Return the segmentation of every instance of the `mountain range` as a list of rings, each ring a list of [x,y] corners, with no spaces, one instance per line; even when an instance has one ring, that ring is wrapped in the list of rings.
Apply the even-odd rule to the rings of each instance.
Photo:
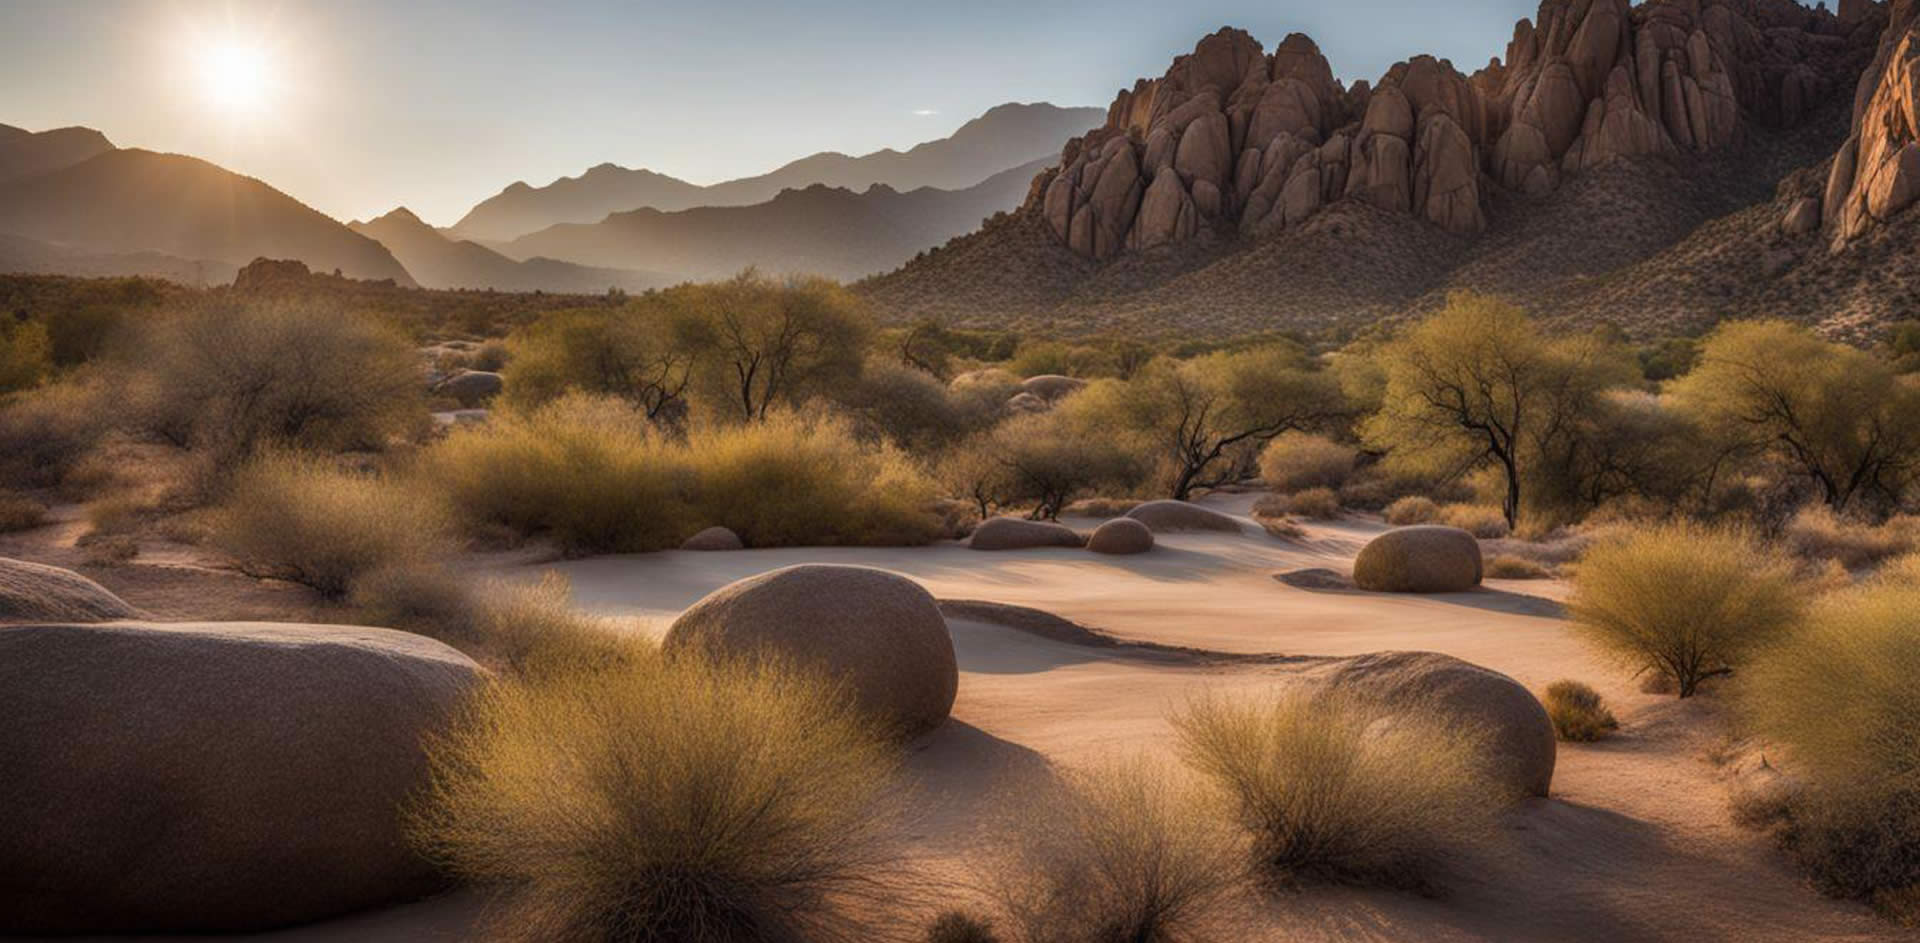
[[[1057,168],[1043,172],[1020,209],[859,288],[889,317],[1064,332],[1111,330],[1224,334],[1278,329],[1345,334],[1432,309],[1458,289],[1500,292],[1547,318],[1578,324],[1611,323],[1637,335],[1696,332],[1726,317],[1790,316],[1839,337],[1864,341],[1920,308],[1920,142],[1920,0],[1843,0],[1836,11],[1774,0],[1544,0],[1535,18],[1519,22],[1505,56],[1470,74],[1425,55],[1398,64],[1378,81],[1341,85],[1311,38],[1289,35],[1270,53],[1244,31],[1211,34],[1158,78],[1142,79],[1117,95],[1101,128],[1065,144]]]

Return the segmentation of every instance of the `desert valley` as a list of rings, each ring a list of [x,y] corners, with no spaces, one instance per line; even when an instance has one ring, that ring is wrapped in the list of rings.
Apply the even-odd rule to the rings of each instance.
[[[1546,0],[1516,26],[1476,9],[1434,41],[1500,52],[1474,71],[1425,54],[1357,79],[1352,52],[1408,39],[1356,12],[1331,17],[1353,38],[1234,28],[1170,38],[1092,18],[1070,55],[1109,63],[1097,47],[1188,48],[1153,76],[1103,75],[1112,103],[999,103],[912,147],[776,155],[754,176],[598,164],[545,184],[514,182],[453,213],[446,195],[349,220],[212,160],[118,144],[112,127],[0,131],[0,938],[97,940],[1174,943],[1229,941],[1898,940],[1920,926],[1920,0]],[[229,37],[209,52],[197,94],[236,122],[260,122],[297,58]],[[658,96],[724,110],[725,67],[674,60],[633,66]],[[470,40],[497,26],[562,70],[542,20],[469,10],[430,23]],[[861,110],[758,118],[870,139]],[[558,0],[552,19],[631,29],[610,7]],[[957,30],[947,44],[1004,65],[1017,43]],[[30,2],[0,22],[50,32],[73,10]],[[796,101],[825,100],[834,68],[785,75]],[[864,43],[877,9],[809,13]],[[576,153],[557,119],[546,136],[498,147]],[[477,153],[414,180],[485,175]],[[1055,88],[1057,63],[1008,76]],[[371,26],[411,27],[401,13],[355,12]],[[669,161],[690,133],[647,137]]]

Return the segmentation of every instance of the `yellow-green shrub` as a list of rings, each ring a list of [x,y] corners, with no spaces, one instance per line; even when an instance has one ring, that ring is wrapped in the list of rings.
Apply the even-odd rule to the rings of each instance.
[[[1703,679],[1730,671],[1753,653],[1793,629],[1803,613],[1802,591],[1786,564],[1748,536],[1689,523],[1674,523],[1625,532],[1622,536],[1597,543],[1587,551],[1575,571],[1569,609],[1575,628],[1596,645],[1637,669],[1651,670],[1674,679],[1680,697],[1692,696]]]
[[[1294,515],[1312,520],[1332,520],[1338,518],[1341,513],[1340,499],[1335,491],[1326,487],[1316,487],[1290,494],[1286,500],[1287,511]]]
[[[1599,740],[1618,727],[1618,721],[1606,707],[1600,694],[1591,687],[1581,682],[1570,680],[1560,680],[1548,686],[1541,699],[1559,739],[1571,742],[1590,742]]]
[[[1434,523],[1440,519],[1440,506],[1429,498],[1418,496],[1407,496],[1394,501],[1384,510],[1384,516],[1387,523],[1394,526],[1407,526]]]
[[[1512,532],[1502,511],[1495,507],[1461,503],[1440,507],[1438,516],[1441,523],[1467,531],[1476,537],[1484,539],[1496,539],[1508,536]]]
[[[840,687],[763,659],[720,663],[655,653],[608,668],[548,672],[491,682],[432,752],[432,786],[415,813],[414,836],[423,850],[496,894],[490,929],[498,937],[523,940],[665,940],[724,943],[742,940],[860,939],[886,874],[877,853],[896,756]]]
[[[1867,567],[1911,552],[1920,547],[1920,517],[1898,516],[1877,525],[1842,519],[1826,505],[1816,505],[1803,510],[1788,522],[1784,535],[1787,546],[1795,553],[1811,560],[1832,560],[1852,570]]]
[[[1295,492],[1313,488],[1337,489],[1343,486],[1352,474],[1358,454],[1356,450],[1325,437],[1298,431],[1288,431],[1277,437],[1264,448],[1259,457],[1259,471],[1268,488],[1276,492]]]

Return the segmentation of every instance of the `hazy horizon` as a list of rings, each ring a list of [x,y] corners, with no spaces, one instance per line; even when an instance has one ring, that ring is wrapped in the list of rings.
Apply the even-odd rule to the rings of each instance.
[[[34,130],[77,125],[99,129],[118,145],[191,154],[260,179],[341,220],[371,218],[403,204],[431,223],[444,226],[515,180],[540,186],[605,162],[646,168],[701,184],[759,174],[821,150],[860,154],[939,139],[994,105],[1015,101],[1105,107],[1123,84],[1163,73],[1168,60],[1223,24],[1246,28],[1270,49],[1290,31],[1314,36],[1343,80],[1375,79],[1394,63],[1419,52],[1446,57],[1468,72],[1501,53],[1513,21],[1536,12],[1531,0],[1482,0],[1409,10],[1385,0],[1359,0],[1336,9],[1300,1],[1207,0],[1178,9],[1138,2],[1100,5],[1101,29],[1087,28],[1093,5],[1073,3],[1037,8],[995,0],[958,9],[906,9],[865,0],[838,0],[807,11],[757,0],[703,5],[677,0],[638,7],[560,0],[534,13],[497,0],[430,0],[394,10],[367,0],[241,4],[216,0],[19,0],[8,4],[0,40],[0,122]]]

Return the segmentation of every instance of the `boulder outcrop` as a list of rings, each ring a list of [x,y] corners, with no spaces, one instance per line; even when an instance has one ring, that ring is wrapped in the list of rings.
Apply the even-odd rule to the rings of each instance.
[[[1824,217],[1835,251],[1862,237],[1920,200],[1920,0],[1894,0],[1875,58],[1862,75],[1857,89],[1850,135],[1835,156],[1825,192]],[[1856,3],[1850,15],[1871,19],[1877,10],[1861,10]]]

